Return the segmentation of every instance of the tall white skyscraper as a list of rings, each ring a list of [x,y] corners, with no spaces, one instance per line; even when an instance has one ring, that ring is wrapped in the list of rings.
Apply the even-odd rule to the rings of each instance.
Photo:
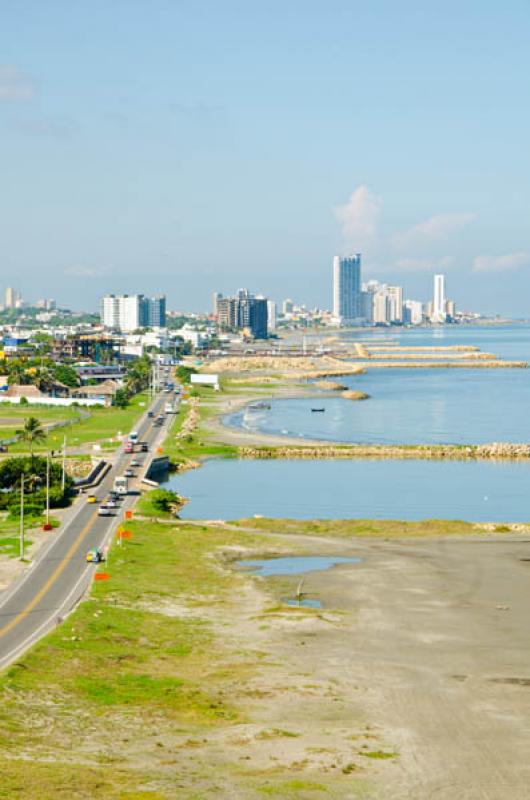
[[[142,294],[136,295],[107,295],[102,298],[100,308],[100,316],[102,324],[108,328],[125,332],[131,332],[142,327],[165,327],[166,321],[166,301],[165,296],[147,298]]]
[[[442,274],[434,274],[434,288],[433,301],[432,320],[435,322],[444,322],[446,318],[445,280],[445,276]]]
[[[267,300],[267,325],[268,331],[273,331],[276,329],[277,311],[277,306],[275,301],[271,300]]]
[[[349,324],[360,320],[362,316],[361,271],[361,253],[345,257],[335,256],[333,260],[333,315],[338,324]]]

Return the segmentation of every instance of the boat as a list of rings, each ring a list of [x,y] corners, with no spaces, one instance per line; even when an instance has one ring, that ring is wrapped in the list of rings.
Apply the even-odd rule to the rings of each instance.
[[[315,408],[311,408],[311,412],[314,413],[321,413],[325,412],[325,408],[323,407],[319,407]]]
[[[271,409],[271,405],[270,403],[262,402],[258,402],[253,404],[252,404],[248,407],[252,410],[269,410]]]

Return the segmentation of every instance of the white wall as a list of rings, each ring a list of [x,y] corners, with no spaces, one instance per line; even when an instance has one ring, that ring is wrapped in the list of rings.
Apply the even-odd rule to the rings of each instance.
[[[29,405],[59,406],[68,407],[76,404],[80,406],[105,406],[105,400],[94,398],[65,398],[45,397],[41,398],[33,397],[27,397],[26,399]],[[0,403],[16,404],[20,404],[21,397],[0,397]]]

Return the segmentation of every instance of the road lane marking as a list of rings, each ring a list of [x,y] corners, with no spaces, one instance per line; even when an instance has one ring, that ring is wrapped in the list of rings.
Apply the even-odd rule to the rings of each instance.
[[[65,568],[70,558],[91,529],[98,515],[98,511],[96,509],[55,570],[31,601],[8,623],[0,631],[0,639],[26,618],[45,596],[56,581]],[[19,653],[25,644],[29,644],[50,620],[48,620],[36,629],[24,642],[13,650],[10,655]],[[76,589],[85,577],[86,569],[75,583],[73,588],[69,593],[66,600],[61,604],[60,608],[64,607]],[[155,433],[153,421],[148,426],[144,435],[147,440],[150,435]],[[118,524],[111,524],[104,537],[104,542],[108,541],[109,535]],[[73,516],[68,526],[73,523],[80,512],[76,512]],[[153,444],[156,444],[158,436],[155,434]],[[6,656],[0,662],[3,666]],[[163,430],[165,426],[160,426],[162,430]]]
[[[17,614],[13,619],[2,628],[0,628],[0,639],[4,636],[24,619],[25,619],[46,594],[65,568],[70,558],[91,529],[98,515],[96,510],[70,547],[63,559],[39,591],[27,605],[24,609]]]

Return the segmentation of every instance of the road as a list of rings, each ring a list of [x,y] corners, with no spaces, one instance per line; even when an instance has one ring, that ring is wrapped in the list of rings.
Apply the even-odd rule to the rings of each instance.
[[[74,503],[57,535],[39,552],[30,569],[0,597],[0,668],[5,667],[56,625],[81,597],[90,583],[97,566],[86,562],[86,553],[92,547],[104,547],[111,537],[115,528],[123,519],[124,511],[132,506],[137,495],[133,494],[126,497],[120,504],[115,515],[111,517],[98,517],[99,504],[88,504],[83,495]],[[165,433],[167,422],[161,427],[153,426],[153,419],[149,418],[146,411],[136,428],[140,440],[149,442],[149,454],[125,455],[122,450],[100,485],[94,492],[99,500],[103,501],[112,488],[115,476],[121,475],[135,457],[144,460],[149,459]],[[150,407],[155,416],[163,410],[167,395],[162,394],[157,397]],[[135,473],[143,472],[143,468],[135,469]]]

